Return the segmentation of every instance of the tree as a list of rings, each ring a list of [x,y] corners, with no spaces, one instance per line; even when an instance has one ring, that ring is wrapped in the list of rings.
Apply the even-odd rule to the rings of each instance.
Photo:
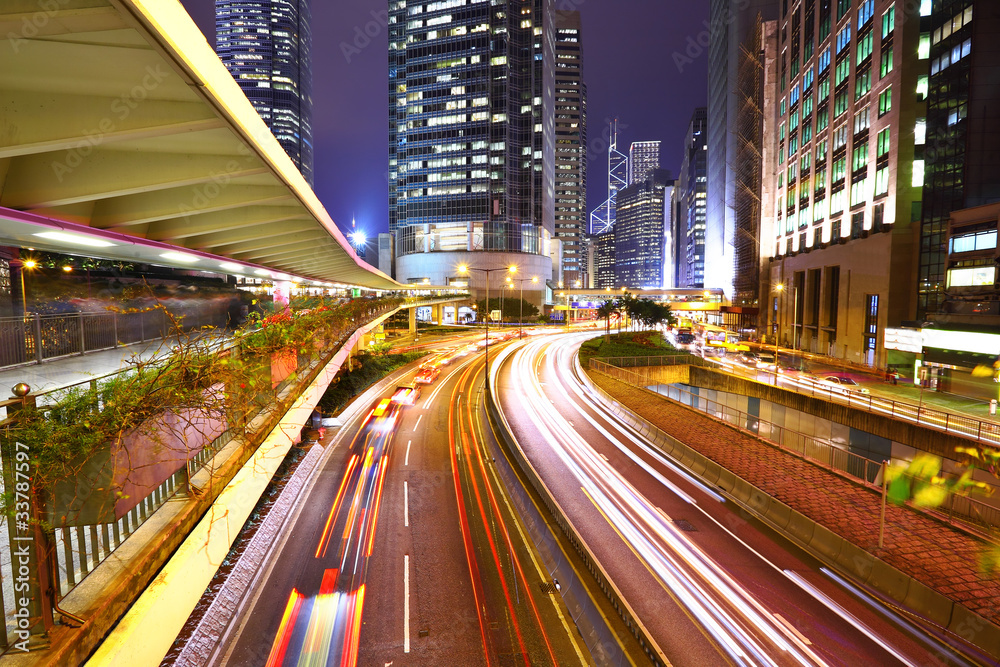
[[[606,332],[605,336],[607,339],[610,335],[610,317],[618,311],[618,308],[616,304],[613,300],[608,300],[601,303],[596,312],[599,319],[605,319],[606,327]]]
[[[492,312],[498,310],[502,310],[501,316],[502,320],[513,319],[518,319],[521,315],[523,311],[524,318],[535,318],[539,313],[538,308],[527,300],[505,297],[503,299],[491,297],[489,301],[489,309],[487,310],[486,300],[482,299],[477,302],[477,311],[483,317]]]

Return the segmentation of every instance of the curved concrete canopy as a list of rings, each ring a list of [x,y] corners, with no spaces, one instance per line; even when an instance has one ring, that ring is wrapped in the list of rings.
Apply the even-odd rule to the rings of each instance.
[[[131,247],[127,258],[219,272],[222,263],[244,263],[246,269],[265,267],[277,274],[390,290],[401,286],[360,259],[177,0],[4,0],[0,5],[0,201],[0,244],[36,247],[54,251],[120,258],[123,239]],[[163,258],[164,246],[190,252],[183,264]],[[92,233],[106,244],[74,246],[74,240]],[[37,237],[40,226],[62,230],[62,235]],[[8,216],[3,208],[24,213]]]

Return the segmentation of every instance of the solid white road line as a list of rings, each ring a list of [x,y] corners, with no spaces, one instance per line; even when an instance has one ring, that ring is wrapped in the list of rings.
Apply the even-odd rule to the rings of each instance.
[[[418,429],[420,422],[422,419],[422,415],[420,415],[413,429],[413,431],[416,431]]]
[[[410,623],[409,598],[409,556],[404,554],[404,653],[410,653],[410,634],[409,627]]]
[[[405,457],[404,464],[404,466],[408,466],[408,461],[411,443],[412,441],[408,440]]]
[[[404,480],[404,526],[407,527],[409,526],[408,510],[408,483]]]

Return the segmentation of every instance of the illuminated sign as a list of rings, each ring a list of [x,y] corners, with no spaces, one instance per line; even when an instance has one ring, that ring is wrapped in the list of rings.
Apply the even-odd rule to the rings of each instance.
[[[1000,354],[1000,335],[974,332],[948,331],[933,329],[922,329],[923,346],[932,348],[995,355]]]
[[[899,329],[887,328],[885,332],[884,348],[890,350],[896,350],[920,354],[922,352],[923,342],[922,331],[914,329]]]

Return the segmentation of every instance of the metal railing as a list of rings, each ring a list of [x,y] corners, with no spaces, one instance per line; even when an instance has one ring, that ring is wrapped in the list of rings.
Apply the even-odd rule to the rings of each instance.
[[[266,405],[259,406],[242,420],[234,420],[226,430],[189,459],[183,466],[154,488],[121,518],[110,522],[82,525],[51,525],[48,540],[54,556],[50,577],[39,573],[37,581],[50,581],[58,602],[77,586],[132,535],[156,510],[173,497],[188,495],[192,477],[204,469],[233,438],[245,436],[244,425],[258,417],[264,416],[262,432],[266,431],[290,396],[294,393],[295,385],[301,385],[310,380],[314,370],[344,344],[356,330],[397,307],[395,303],[387,305],[374,303],[368,308],[360,308],[326,344],[320,354],[297,356],[296,371],[269,390]],[[100,381],[121,373],[113,373],[101,378],[89,379],[71,386],[31,395],[26,399],[0,400],[0,406],[7,414],[0,426],[0,443],[4,444],[2,465],[5,488],[14,479],[13,452],[18,448],[16,435],[17,409],[28,400],[44,411],[57,406],[59,395],[71,387],[87,386],[96,392]],[[9,587],[0,598],[7,620],[6,628],[0,624],[0,649],[8,646],[16,628],[15,603]],[[15,536],[11,520],[7,518],[9,530],[0,535],[0,542],[6,552],[13,553]],[[9,556],[5,555],[0,579],[7,583],[13,580]],[[233,339],[221,342],[215,354],[230,354],[231,350],[226,347]],[[169,359],[163,358],[152,364],[166,363]],[[104,409],[98,402],[95,409]]]
[[[880,491],[882,487],[874,482],[883,463],[853,453],[830,442],[763,420],[758,417],[672,385],[658,385],[653,391],[669,399],[690,407],[776,446],[780,449],[832,471],[850,477],[873,489]],[[938,508],[938,513],[947,515],[949,523],[957,518],[987,529],[1000,529],[1000,508],[963,496],[951,495],[947,507]],[[650,374],[638,370],[616,367],[603,360],[590,359],[590,368],[636,387],[649,389]]]
[[[721,365],[701,359],[701,363],[691,364],[715,369],[747,379],[867,412],[895,419],[905,420],[954,435],[995,446],[1000,446],[1000,422],[978,419],[971,416],[930,408],[922,404],[916,404],[872,395],[792,376],[782,373],[777,374],[779,381],[775,383],[773,370],[753,369],[737,364]],[[605,359],[619,367],[641,367],[661,365],[647,361],[646,357]]]
[[[162,309],[154,309],[146,311],[122,313],[110,312],[45,315],[35,313],[22,317],[0,317],[0,368],[40,362],[57,358],[119,347],[164,338],[176,332],[176,326]],[[185,315],[182,325],[184,331],[208,327],[223,328],[228,325],[228,313],[212,312],[200,313],[196,311]]]

